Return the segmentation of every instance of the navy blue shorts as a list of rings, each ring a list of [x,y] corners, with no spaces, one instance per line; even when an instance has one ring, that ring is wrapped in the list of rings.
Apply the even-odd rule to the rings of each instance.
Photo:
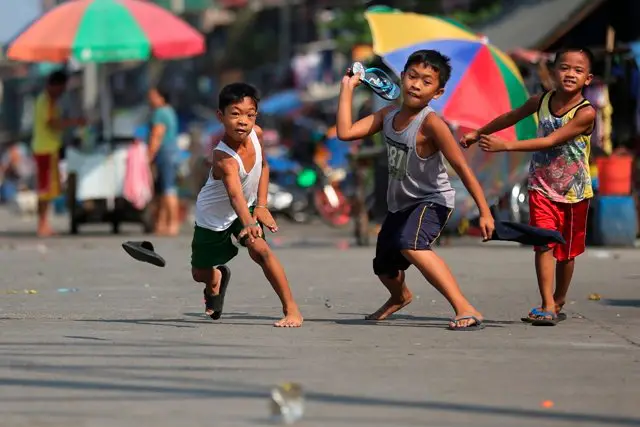
[[[445,226],[453,210],[438,204],[430,202],[425,202],[395,213],[388,212],[378,235],[376,247],[376,255],[373,261],[373,267],[375,275],[383,275],[391,277],[396,277],[400,271],[407,270],[411,263],[402,255],[401,250],[430,250],[433,243],[437,240]]]

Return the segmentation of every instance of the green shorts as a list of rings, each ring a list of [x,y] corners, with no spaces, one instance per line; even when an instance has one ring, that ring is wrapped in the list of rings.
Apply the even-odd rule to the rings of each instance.
[[[226,264],[238,254],[238,247],[232,242],[232,236],[237,238],[243,227],[242,223],[238,217],[229,228],[223,231],[215,231],[195,225],[191,248],[192,246],[191,264],[193,268],[202,269],[212,268],[216,266]],[[253,214],[253,208],[249,209]],[[244,239],[239,243],[243,244]]]

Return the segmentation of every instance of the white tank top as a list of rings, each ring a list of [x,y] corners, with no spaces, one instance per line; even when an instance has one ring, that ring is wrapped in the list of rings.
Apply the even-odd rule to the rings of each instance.
[[[222,180],[215,179],[211,170],[207,181],[198,194],[195,213],[195,222],[197,226],[215,231],[223,231],[229,228],[238,217],[232,206],[226,189]],[[244,196],[249,207],[256,203],[258,189],[262,168],[262,152],[260,143],[254,129],[249,134],[256,154],[254,164],[249,172],[245,170],[241,157],[222,141],[213,149],[225,152],[236,160],[239,166],[239,175]]]

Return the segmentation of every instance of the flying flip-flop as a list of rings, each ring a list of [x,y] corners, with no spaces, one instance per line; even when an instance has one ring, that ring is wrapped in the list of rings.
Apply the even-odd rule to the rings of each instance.
[[[394,83],[391,77],[384,71],[378,68],[365,68],[360,62],[355,62],[352,66],[350,73],[352,75],[358,75],[363,84],[371,89],[378,96],[386,100],[392,101],[396,99],[400,96],[400,89],[398,85]]]
[[[122,244],[124,249],[130,256],[139,261],[148,263],[160,267],[164,267],[166,264],[165,260],[158,254],[154,250],[153,244],[148,241],[137,242],[129,241]]]

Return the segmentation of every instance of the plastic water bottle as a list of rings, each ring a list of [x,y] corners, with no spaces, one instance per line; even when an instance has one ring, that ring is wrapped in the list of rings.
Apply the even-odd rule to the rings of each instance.
[[[272,416],[279,422],[288,425],[293,424],[301,419],[304,413],[304,397],[302,388],[299,384],[293,383],[286,383],[276,387],[271,390],[271,404],[270,404]]]
[[[61,288],[57,289],[57,292],[62,293],[74,293],[79,291],[79,289],[77,288]]]

